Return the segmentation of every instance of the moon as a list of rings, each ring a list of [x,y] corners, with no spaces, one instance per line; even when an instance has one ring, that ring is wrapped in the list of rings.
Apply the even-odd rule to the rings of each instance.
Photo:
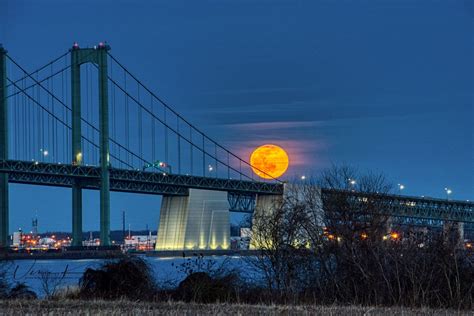
[[[260,177],[266,179],[270,179],[277,178],[283,175],[286,171],[289,165],[289,159],[287,153],[280,147],[276,145],[272,144],[265,144],[255,149],[252,153],[250,157],[250,163],[252,167],[253,172]]]

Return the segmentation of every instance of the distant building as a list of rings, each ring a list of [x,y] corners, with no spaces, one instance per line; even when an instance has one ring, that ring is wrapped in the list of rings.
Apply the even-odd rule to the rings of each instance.
[[[151,235],[139,235],[127,237],[125,240],[125,244],[124,245],[125,249],[130,249],[145,250],[150,251],[148,250],[153,250],[156,243],[157,237],[150,234]]]
[[[17,231],[13,233],[13,239],[12,246],[15,247],[20,247],[21,243],[22,232],[21,231]]]

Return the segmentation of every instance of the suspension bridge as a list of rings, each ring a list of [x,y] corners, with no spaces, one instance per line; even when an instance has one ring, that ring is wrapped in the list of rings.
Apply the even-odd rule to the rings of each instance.
[[[100,190],[100,240],[102,246],[110,246],[110,191],[114,191],[163,195],[158,232],[157,249],[202,248],[227,248],[229,236],[229,211],[252,213],[256,206],[284,194],[284,183],[278,179],[256,178],[251,165],[188,121],[143,83],[116,58],[110,52],[110,47],[105,43],[83,49],[75,42],[72,48],[33,71],[27,71],[0,44],[0,247],[7,247],[9,243],[9,215],[8,184],[13,183],[67,187],[72,189],[72,246],[82,246],[82,191],[86,189]],[[388,214],[402,218],[429,221],[445,221],[474,222],[474,203],[388,195],[378,196],[386,201]],[[334,191],[323,189],[323,198],[331,195]],[[357,198],[363,193],[347,192]]]

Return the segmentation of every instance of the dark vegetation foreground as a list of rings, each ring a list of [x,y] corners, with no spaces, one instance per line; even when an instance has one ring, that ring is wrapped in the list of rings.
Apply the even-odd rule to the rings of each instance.
[[[472,312],[457,312],[452,310],[432,309],[415,309],[396,307],[391,308],[379,307],[344,306],[287,305],[260,305],[228,304],[224,303],[206,304],[175,302],[137,302],[122,300],[117,301],[77,300],[8,300],[2,300],[0,304],[0,315],[24,315],[28,314],[57,315],[173,315],[380,315],[384,316],[391,315],[472,315]]]

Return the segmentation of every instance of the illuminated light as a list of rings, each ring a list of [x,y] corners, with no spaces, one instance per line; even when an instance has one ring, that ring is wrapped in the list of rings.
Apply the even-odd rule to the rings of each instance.
[[[342,239],[342,237],[338,236],[337,239],[337,240],[339,243]]]
[[[104,45],[103,41],[102,43],[101,41],[99,44],[99,47],[103,47]]]
[[[82,153],[80,152],[79,151],[76,155],[76,163],[80,164],[82,161]]]
[[[252,152],[250,159],[250,164],[254,173],[260,177],[266,179],[270,179],[277,178],[281,176],[285,173],[288,168],[289,164],[289,159],[287,153],[280,147],[276,145],[272,144],[266,144],[259,147]]]
[[[361,235],[361,239],[367,239],[368,237],[369,236],[365,233],[362,233]]]
[[[77,42],[74,42],[73,44],[73,48],[75,48],[75,49],[79,48],[79,46]]]
[[[301,177],[301,180],[305,180],[306,178],[305,174],[304,176],[303,174]]]
[[[37,161],[35,161],[35,165],[38,165],[40,163]]]
[[[213,170],[213,169],[212,165],[209,165],[208,168],[209,172],[212,172]]]
[[[383,240],[387,240],[389,237],[386,235],[385,234],[382,238]]]
[[[471,248],[474,246],[470,243],[466,243],[466,248]]]
[[[393,231],[390,235],[391,238],[395,240],[396,240],[400,238],[400,235],[398,233],[394,232]]]
[[[334,235],[330,234],[328,235],[328,239],[332,240],[336,237]]]

